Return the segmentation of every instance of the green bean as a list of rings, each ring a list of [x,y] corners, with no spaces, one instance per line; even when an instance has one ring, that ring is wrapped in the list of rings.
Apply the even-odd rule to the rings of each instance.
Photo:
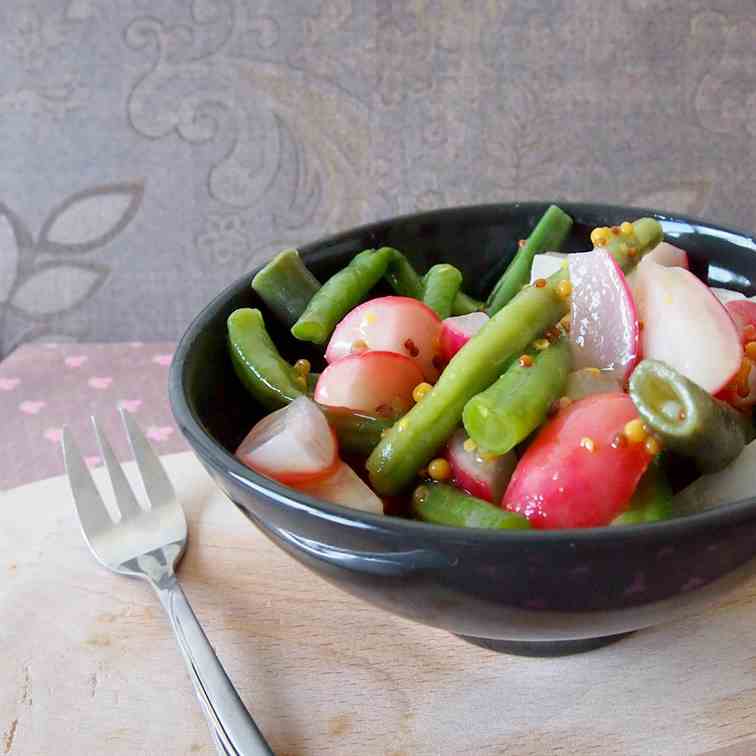
[[[551,205],[540,219],[523,246],[518,249],[514,257],[495,286],[487,301],[486,311],[491,317],[510,301],[530,280],[530,273],[534,256],[539,253],[558,250],[568,235],[573,222],[571,218],[557,206]]]
[[[356,412],[346,408],[322,406],[322,408],[331,426],[339,439],[341,449],[358,455],[367,456],[379,442],[384,431],[391,427],[392,421],[387,419],[364,413]]]
[[[601,243],[613,256],[620,267],[624,270],[632,268],[639,258],[663,241],[663,231],[659,222],[651,218],[641,218],[631,224],[632,230],[624,233],[619,226],[594,230],[592,235],[602,231],[607,239],[606,243]]]
[[[739,455],[753,434],[749,419],[728,405],[716,399],[703,389],[664,363],[646,359],[634,370],[629,383],[630,395],[642,419],[669,449],[694,459],[700,471],[708,473],[722,469]]]
[[[529,521],[522,515],[504,510],[485,501],[468,495],[449,485],[437,483],[419,486],[413,497],[412,508],[417,518],[429,523],[457,527],[499,529],[530,529]]]
[[[312,298],[304,312],[292,327],[291,332],[297,339],[323,345],[328,339],[337,323],[345,314],[362,301],[373,287],[384,275],[393,256],[391,248],[383,248],[377,251],[370,249],[357,254],[346,267],[331,277]]]
[[[664,472],[662,461],[662,455],[658,455],[651,463],[638,484],[631,500],[627,511],[612,520],[611,525],[624,525],[658,521],[671,518],[672,489]]]
[[[498,454],[504,454],[512,449],[523,440],[544,421],[553,402],[563,394],[571,364],[571,354],[568,342],[564,337],[552,344],[545,340],[547,347],[540,350],[531,348],[526,354],[531,361],[524,362],[515,360],[501,377],[484,391],[471,398],[464,407],[463,422],[468,435],[484,450]]]
[[[254,276],[251,286],[275,315],[289,327],[293,325],[305,310],[311,299],[320,288],[320,284],[303,263],[296,249],[289,249],[281,252]]]
[[[392,247],[379,248],[378,253],[386,249],[391,250],[392,258],[386,271],[385,277],[394,292],[398,295],[422,300],[423,292],[423,282],[421,277],[416,271],[405,255]]]
[[[229,347],[234,369],[239,379],[255,399],[267,409],[272,410],[282,407],[307,391],[312,392],[318,374],[311,373],[305,379],[281,356],[266,330],[261,312],[256,309],[245,308],[234,311],[228,319]],[[344,451],[367,456],[380,440],[382,434],[391,424],[389,420],[343,408],[321,406]]]
[[[465,404],[474,396],[489,387],[508,366],[512,358],[520,356],[530,343],[569,311],[567,303],[558,293],[559,283],[568,280],[568,271],[563,269],[552,275],[544,287],[527,286],[485,324],[481,330],[460,349],[443,372],[433,389],[400,420],[394,424],[369,457],[367,464],[373,486],[381,495],[398,493],[411,483],[418,469],[427,463],[460,422]],[[639,247],[637,255],[625,260],[625,269],[629,268],[651,248]]]
[[[391,287],[397,295],[419,299],[423,299],[425,286],[423,279],[417,273],[412,265],[403,254],[391,247],[393,254],[393,259],[388,268],[385,277]],[[463,315],[478,311],[483,308],[483,303],[471,297],[460,290],[455,296],[451,311],[452,315]]]
[[[482,311],[484,308],[484,303],[472,297],[461,291],[459,291],[456,296],[452,307],[452,315],[455,316],[470,314],[470,313]]]
[[[231,359],[238,378],[254,397],[265,407],[270,410],[280,408],[305,392],[305,382],[289,363],[282,358],[266,330],[262,314],[259,309],[244,308],[233,311],[227,321]]]
[[[438,264],[431,267],[424,277],[423,295],[422,300],[430,309],[434,310],[440,319],[445,319],[451,315],[453,303],[462,283],[462,273],[455,267],[448,264]]]

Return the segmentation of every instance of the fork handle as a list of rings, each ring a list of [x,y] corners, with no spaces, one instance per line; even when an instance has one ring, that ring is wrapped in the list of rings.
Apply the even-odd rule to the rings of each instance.
[[[235,756],[275,756],[244,705],[207,638],[175,576],[171,576],[153,585],[169,619],[212,734],[220,753]]]

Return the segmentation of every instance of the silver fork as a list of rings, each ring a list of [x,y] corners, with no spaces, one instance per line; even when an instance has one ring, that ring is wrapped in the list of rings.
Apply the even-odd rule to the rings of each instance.
[[[187,526],[183,510],[176,498],[173,487],[157,456],[133,419],[121,410],[121,416],[150,504],[148,508],[141,507],[106,438],[101,432],[93,416],[92,420],[101,453],[110,477],[118,512],[106,507],[69,429],[65,427],[62,442],[66,469],[84,537],[96,559],[107,568],[119,574],[146,579],[152,586],[168,616],[219,753],[243,756],[272,756],[272,751],[247,710],[213,650],[176,578],[174,569],[183,555],[187,540]]]

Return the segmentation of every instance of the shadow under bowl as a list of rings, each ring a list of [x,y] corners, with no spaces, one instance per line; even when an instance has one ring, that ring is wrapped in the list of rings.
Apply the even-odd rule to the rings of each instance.
[[[316,500],[254,473],[235,459],[232,452],[262,414],[236,379],[226,350],[226,319],[236,307],[265,307],[250,286],[252,271],[229,286],[190,324],[176,351],[170,374],[170,398],[176,421],[205,468],[241,511],[278,546],[319,575],[343,589],[397,615],[449,631],[488,648],[529,655],[556,655],[593,649],[630,632],[695,612],[747,578],[756,566],[756,498],[683,518],[654,524],[557,531],[491,531],[442,527],[390,516],[374,516]],[[481,296],[491,288],[512,255],[518,239],[526,237],[549,203],[530,202],[451,208],[395,218],[353,229],[300,248],[303,259],[322,281],[364,248],[388,245],[402,249],[421,272],[438,261],[456,264],[463,272],[469,294]],[[644,209],[608,205],[559,203],[576,220],[565,249],[572,252],[590,248],[589,234],[592,227],[616,224],[630,217],[653,216],[661,221],[667,239],[688,251],[693,271],[706,282],[752,294],[756,270],[756,244],[752,236],[695,219]],[[266,313],[266,323],[276,344],[288,358],[307,356],[317,364],[321,354],[298,343]]]

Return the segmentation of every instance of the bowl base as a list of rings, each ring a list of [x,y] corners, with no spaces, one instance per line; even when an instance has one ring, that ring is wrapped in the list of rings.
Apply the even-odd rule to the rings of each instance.
[[[456,635],[461,639],[478,646],[497,652],[529,657],[556,657],[582,653],[603,647],[631,635],[634,631],[613,635],[574,640],[552,641],[516,641],[461,635]]]

